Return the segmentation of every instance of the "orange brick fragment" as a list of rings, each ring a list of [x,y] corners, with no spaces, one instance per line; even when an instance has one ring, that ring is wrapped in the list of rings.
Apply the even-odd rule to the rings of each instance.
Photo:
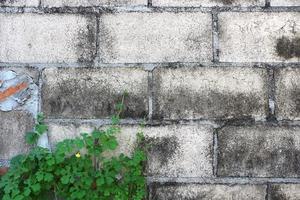
[[[2,101],[11,96],[19,92],[28,87],[27,83],[23,83],[25,82],[21,83],[15,86],[12,86],[2,92],[0,92],[0,101]]]

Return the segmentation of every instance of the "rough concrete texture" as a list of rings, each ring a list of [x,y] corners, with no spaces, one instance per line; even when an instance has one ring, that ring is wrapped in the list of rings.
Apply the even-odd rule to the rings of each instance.
[[[49,7],[65,7],[63,6],[75,7],[84,6],[82,7],[101,6],[146,6],[147,4],[147,0],[102,0],[42,0],[42,6]]]
[[[140,118],[147,117],[148,109],[148,73],[141,68],[114,68],[48,68],[43,71],[43,88],[42,92],[43,106],[43,112],[50,118],[107,118],[116,113],[115,105],[123,100],[122,99],[124,92],[128,93],[125,99],[124,103],[126,107],[123,113],[122,117],[129,118]]]
[[[205,7],[220,6],[262,6],[266,5],[264,0],[152,0],[152,4],[153,6],[176,7],[197,7],[201,6]]]
[[[298,127],[285,127],[261,126],[226,127],[220,130],[218,134],[218,175],[222,177],[227,176],[267,177],[300,177],[300,134],[299,136],[300,128]]]
[[[283,185],[272,185],[270,188],[270,195],[269,200],[299,200],[300,198],[300,192],[299,194],[300,189],[300,185],[294,184],[287,184]]]
[[[32,115],[28,114],[27,113],[23,111],[19,111],[3,112],[0,111],[0,159],[9,159],[21,153],[25,153],[29,150],[29,146],[26,145],[25,138],[25,133],[32,130],[34,122]]]
[[[276,70],[275,76],[276,80],[276,96],[277,108],[276,113],[279,120],[285,119],[296,120],[300,120],[300,69],[298,68],[284,68],[286,69],[282,69]]]
[[[100,19],[100,58],[102,63],[146,63],[169,62],[208,62],[212,60],[211,17],[209,13],[194,12],[189,13],[185,12],[174,13],[172,12],[138,13],[135,12],[131,13],[103,14]]]
[[[49,131],[48,135],[51,148],[51,149],[55,149],[55,145],[59,142],[64,140],[65,139],[80,137],[81,132],[82,133],[90,133],[95,129],[107,130],[108,126],[102,126],[90,123],[85,123],[81,124],[75,123],[49,123]],[[138,126],[122,126],[122,132],[119,134],[117,134],[117,138],[119,143],[119,145],[116,150],[110,153],[106,154],[106,155],[110,156],[114,156],[119,155],[122,153],[128,156],[130,156],[134,149],[136,145],[137,138],[136,135],[140,129],[139,128]]]
[[[223,62],[300,62],[300,12],[270,12],[266,13],[258,12],[224,12],[219,14],[220,42],[220,61]]]
[[[36,114],[37,110],[38,101],[37,96],[38,91],[38,87],[35,82],[30,75],[26,74],[27,70],[16,70],[20,72],[20,74],[13,70],[10,70],[6,68],[0,68],[0,111],[10,111],[14,109],[20,109],[24,108],[31,112],[32,114]],[[37,78],[37,74],[31,71],[31,74]]]
[[[148,176],[181,177],[211,177],[213,173],[212,164],[213,135],[213,131],[212,127],[203,125],[179,125],[175,126],[152,127],[144,130],[145,134],[148,138],[146,141],[151,147],[149,151],[148,166]]]
[[[0,6],[11,6],[26,7],[24,6],[29,7],[35,7],[39,6],[39,0],[0,0]]]
[[[260,68],[232,67],[221,68],[211,67],[184,67],[180,68],[158,68],[154,70],[154,84],[155,98],[154,114],[155,118],[176,119],[211,118],[234,118],[253,117],[257,119],[263,119],[266,117],[268,108],[268,101],[266,81],[266,71]]]
[[[271,0],[271,6],[300,6],[300,1],[298,0]]]
[[[174,125],[159,127],[147,127],[142,130],[146,138],[146,145],[150,146],[148,153],[148,164],[147,168],[148,176],[179,177],[212,177],[212,155],[213,133],[212,127],[205,125],[195,125]],[[95,126],[88,124],[79,126],[75,124],[60,124],[50,123],[49,136],[50,142],[53,148],[55,143],[64,139],[78,136],[82,132],[90,132]],[[129,156],[136,144],[136,135],[139,130],[139,126],[122,126],[122,131],[118,136],[119,146],[115,153],[124,153]]]
[[[59,63],[66,62],[73,63],[90,62],[93,60],[95,51],[96,23],[96,18],[92,16],[84,15],[64,14],[60,15],[54,14],[43,14],[45,15],[28,13],[24,14],[18,14],[0,13],[0,62],[19,63]]]
[[[185,184],[187,185],[181,184],[183,185],[156,185],[151,188],[151,193],[150,200],[265,200],[266,192],[266,186],[262,185],[207,185]]]

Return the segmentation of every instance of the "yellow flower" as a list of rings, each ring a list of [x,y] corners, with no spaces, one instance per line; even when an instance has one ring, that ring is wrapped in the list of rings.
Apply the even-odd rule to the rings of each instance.
[[[74,155],[78,158],[82,157],[81,156],[80,152],[79,152]]]

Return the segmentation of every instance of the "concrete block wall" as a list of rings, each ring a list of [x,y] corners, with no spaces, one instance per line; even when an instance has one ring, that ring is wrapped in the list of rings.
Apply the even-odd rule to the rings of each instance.
[[[44,112],[50,128],[48,135],[40,139],[40,145],[52,147],[59,141],[77,136],[82,132],[86,132],[109,125],[109,117],[115,112],[114,105],[121,100],[124,90],[129,94],[125,101],[127,106],[121,122],[124,131],[118,136],[120,145],[116,152],[125,152],[129,156],[136,141],[135,133],[139,130],[139,124],[145,120],[147,125],[143,130],[150,146],[146,171],[149,189],[149,200],[189,199],[272,200],[291,200],[300,199],[300,0],[294,0],[15,0],[0,0],[0,165],[9,165],[9,161],[13,156],[30,150],[24,141],[25,132],[31,130],[38,112]]]

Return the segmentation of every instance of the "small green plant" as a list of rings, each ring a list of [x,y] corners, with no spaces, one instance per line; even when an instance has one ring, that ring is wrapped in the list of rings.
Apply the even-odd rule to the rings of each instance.
[[[83,133],[80,137],[65,140],[57,144],[55,149],[52,152],[47,149],[39,147],[34,147],[27,155],[20,155],[12,159],[9,172],[0,179],[0,195],[2,195],[2,200],[42,200],[53,199],[53,195],[59,198],[70,200],[82,199],[91,200],[141,200],[145,198],[146,192],[146,182],[143,173],[143,168],[146,157],[144,150],[138,144],[130,157],[123,154],[116,156],[107,157],[107,153],[116,149],[118,145],[116,134],[121,131],[119,124],[120,119],[119,117],[124,107],[123,102],[117,105],[118,114],[112,117],[112,125],[105,130],[94,130],[91,134]],[[27,135],[26,140],[31,144],[35,144],[40,136],[49,129],[44,123],[43,115],[39,115],[34,131]],[[138,133],[138,143],[143,141],[143,137],[142,133]]]

